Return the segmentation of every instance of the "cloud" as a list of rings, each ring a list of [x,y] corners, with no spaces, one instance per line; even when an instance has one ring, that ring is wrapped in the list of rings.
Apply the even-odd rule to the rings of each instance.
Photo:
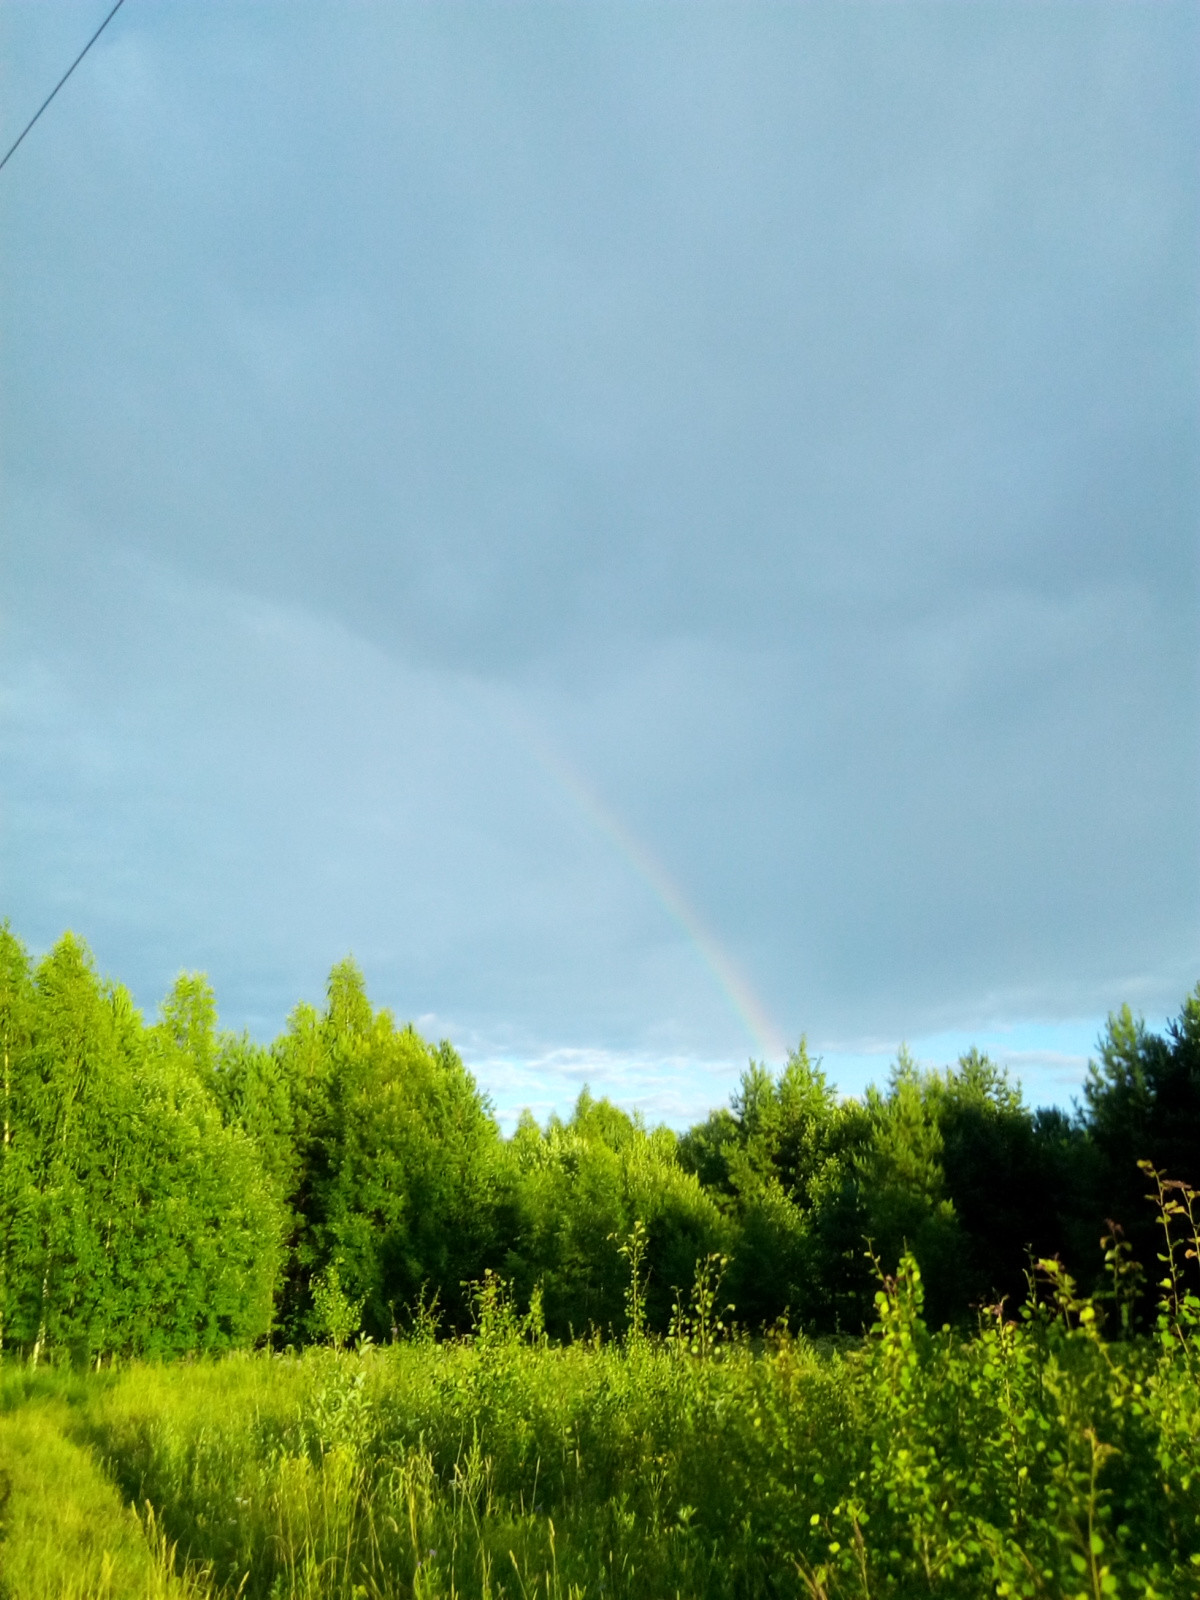
[[[607,1062],[740,1061],[754,1044],[694,950],[608,839],[506,733],[502,706],[531,721],[680,890],[786,1038],[894,1039],[1024,1020],[1094,1019],[1122,1000],[1165,1014],[1194,982],[1198,958],[1197,729],[1196,20],[1194,9],[511,6],[177,8],[149,3],[123,13],[5,175],[5,898],[17,926],[41,942],[71,919],[151,998],[180,964],[211,968],[227,1015],[268,1032],[350,947],[388,1004],[437,1016],[487,1058],[553,1062],[579,1049]],[[79,12],[12,5],[4,15],[11,82],[28,99]]]
[[[650,1126],[663,1123],[681,1130],[704,1119],[713,1108],[728,1103],[739,1081],[728,1060],[708,1061],[687,1056],[617,1052],[600,1049],[557,1050],[516,1060],[467,1054],[467,1064],[492,1101],[503,1129],[510,1133],[522,1111],[528,1109],[543,1126],[551,1115],[568,1118],[578,1097],[585,1088],[597,1098],[606,1098],[630,1112],[641,1115]]]

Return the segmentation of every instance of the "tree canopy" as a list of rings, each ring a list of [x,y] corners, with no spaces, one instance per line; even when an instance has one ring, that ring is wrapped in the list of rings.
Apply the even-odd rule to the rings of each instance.
[[[664,1330],[702,1262],[719,1272],[739,1322],[756,1329],[784,1319],[813,1333],[857,1332],[871,1316],[875,1267],[891,1273],[906,1250],[920,1261],[931,1313],[940,1321],[971,1317],[973,1307],[1022,1294],[1031,1259],[1058,1255],[1085,1286],[1103,1275],[1102,1237],[1122,1228],[1147,1266],[1156,1251],[1140,1162],[1200,1185],[1200,985],[1162,1036],[1123,1009],[1112,1014],[1076,1111],[1031,1110],[1002,1070],[974,1049],[943,1070],[922,1069],[902,1050],[886,1083],[858,1099],[840,1097],[802,1040],[777,1074],[751,1061],[731,1102],[680,1137],[583,1090],[569,1118],[540,1126],[527,1112],[506,1140],[489,1103],[449,1041],[433,1043],[370,1002],[362,974],[351,959],[331,969],[323,1009],[299,1004],[278,1039],[266,1045],[220,1030],[214,993],[202,974],[182,973],[148,1024],[121,985],[102,979],[84,942],[67,932],[36,965],[5,923],[0,937],[0,1350],[92,1360],[113,1354],[170,1355],[365,1333],[380,1340],[417,1318],[467,1330],[487,1274],[501,1275],[524,1305],[537,1299],[547,1332],[560,1339],[627,1325],[632,1259],[640,1272],[638,1316]]]

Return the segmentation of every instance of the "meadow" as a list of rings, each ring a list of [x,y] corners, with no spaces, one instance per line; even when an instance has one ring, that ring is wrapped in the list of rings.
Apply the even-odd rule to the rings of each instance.
[[[1200,1591],[1200,1241],[1200,986],[1162,1035],[1114,1012],[1074,1112],[1029,1108],[1004,1071],[974,1050],[944,1069],[923,1069],[902,1051],[884,1088],[842,1098],[801,1041],[778,1071],[751,1062],[731,1103],[681,1135],[581,1092],[569,1120],[523,1118],[509,1137],[450,1042],[432,1043],[373,1004],[352,961],[331,971],[324,1011],[301,1003],[269,1046],[221,1030],[208,981],[183,973],[150,1023],[70,933],[37,961],[0,925],[0,1600],[486,1600],[907,1600],[907,1596],[1195,1599]]]
[[[0,1590],[8,1600],[238,1597],[254,1600],[645,1600],[926,1596],[1187,1597],[1200,1593],[1200,1299],[1185,1282],[1199,1246],[1191,1191],[1164,1189],[1164,1275],[1156,1334],[1121,1337],[1121,1282],[1132,1270],[1118,1243],[1111,1254],[1115,1298],[1105,1306],[1079,1294],[1062,1269],[1047,1261],[1020,1316],[991,1307],[972,1333],[926,1327],[919,1265],[909,1256],[878,1291],[875,1324],[866,1338],[813,1344],[785,1329],[755,1340],[723,1326],[719,1259],[701,1263],[690,1305],[680,1306],[665,1338],[646,1331],[634,1271],[626,1336],[551,1343],[535,1303],[523,1315],[495,1276],[476,1285],[472,1334],[438,1341],[429,1318],[393,1344],[110,1366],[98,1371],[9,1365],[0,1383]]]

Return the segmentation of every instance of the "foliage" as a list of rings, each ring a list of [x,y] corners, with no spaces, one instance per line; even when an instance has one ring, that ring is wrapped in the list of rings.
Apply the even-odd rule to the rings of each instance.
[[[1112,1016],[1078,1113],[1031,1112],[1002,1072],[977,1051],[936,1072],[901,1054],[884,1088],[843,1101],[801,1043],[778,1075],[752,1062],[729,1106],[680,1138],[583,1091],[567,1121],[524,1118],[508,1141],[459,1056],[374,1007],[353,961],[333,967],[322,1011],[301,1004],[269,1047],[221,1032],[208,981],[182,974],[150,1026],[69,933],[35,965],[5,926],[0,957],[0,1596],[392,1597],[906,1600],[911,1596],[1180,1597],[1200,1588],[1200,1238],[1197,1231],[1199,989],[1162,1038],[1123,1011]]]
[[[312,1324],[317,1335],[327,1335],[335,1348],[342,1349],[361,1325],[364,1300],[351,1301],[343,1289],[338,1262],[333,1262],[314,1280]]]
[[[100,982],[86,947],[68,933],[32,971],[22,948],[6,928],[0,931],[0,1016],[5,1019],[3,1141],[0,1145],[0,1343],[38,1360],[53,1350],[83,1361],[111,1353],[173,1354],[251,1342],[269,1331],[278,1263],[278,1219],[256,1149],[243,1133],[225,1126],[204,1078],[196,1037],[179,1036],[169,1023],[146,1029],[125,990]]]
[[[503,1270],[526,1298],[540,1285],[547,1327],[556,1338],[627,1326],[627,1242],[636,1230],[644,1289],[639,1311],[647,1326],[660,1332],[667,1328],[678,1291],[689,1286],[697,1258],[724,1244],[729,1232],[716,1203],[678,1162],[676,1136],[664,1128],[649,1130],[605,1100],[594,1100],[585,1088],[567,1125],[553,1119],[544,1134],[530,1118],[521,1123],[509,1149],[510,1246],[503,1259]]]
[[[1151,1260],[1158,1245],[1142,1201],[1141,1158],[1192,1183],[1200,1181],[1200,987],[1161,1037],[1124,1010],[1112,1015],[1076,1113],[1029,1109],[1001,1069],[974,1050],[941,1071],[922,1068],[903,1049],[884,1086],[841,1099],[802,1040],[779,1073],[751,1061],[730,1104],[680,1137],[583,1090],[568,1120],[523,1118],[510,1140],[451,1043],[432,1043],[370,1002],[361,970],[349,958],[332,968],[322,1009],[301,1003],[270,1046],[220,1031],[214,993],[202,974],[180,974],[148,1027],[122,987],[101,979],[85,945],[69,933],[35,966],[6,925],[0,939],[0,1351],[79,1361],[349,1338],[390,1339],[435,1306],[441,1331],[465,1335],[475,1314],[470,1284],[500,1272],[523,1308],[538,1296],[547,1333],[558,1340],[634,1330],[663,1336],[692,1287],[696,1263],[720,1255],[731,1320],[760,1333],[779,1324],[813,1335],[860,1335],[875,1315],[865,1240],[888,1275],[913,1256],[932,1323],[971,1327],[979,1305],[1020,1299],[1030,1258],[1057,1258],[1098,1304],[1118,1304],[1126,1336],[1153,1322],[1153,1273],[1136,1284],[1120,1263]],[[641,1280],[636,1305],[628,1299],[627,1248],[637,1229]]]
[[[867,1132],[861,1108],[855,1102],[840,1102],[817,1062],[811,1062],[803,1039],[777,1079],[756,1062],[744,1073],[730,1112],[716,1113],[681,1141],[681,1160],[719,1196],[735,1225],[731,1251],[730,1290],[741,1317],[751,1325],[769,1325],[788,1313],[809,1329],[834,1329],[845,1320],[859,1327],[866,1280],[861,1268],[863,1222],[855,1178],[855,1158]]]
[[[1084,1087],[1091,1162],[1082,1177],[1083,1203],[1094,1230],[1096,1218],[1113,1218],[1122,1225],[1136,1258],[1147,1262],[1155,1250],[1155,1228],[1140,1200],[1145,1185],[1138,1164],[1145,1160],[1181,1181],[1200,1187],[1200,984],[1162,1036],[1152,1033],[1125,1007],[1112,1014]]]
[[[971,1334],[925,1324],[921,1270],[911,1255],[877,1285],[874,1326],[865,1339],[824,1350],[781,1329],[761,1349],[720,1327],[719,1261],[703,1263],[673,1337],[555,1345],[494,1273],[475,1286],[473,1333],[441,1344],[422,1336],[351,1353],[326,1349],[71,1377],[14,1370],[0,1387],[0,1440],[23,1426],[45,1459],[75,1462],[48,1486],[48,1510],[62,1527],[99,1466],[143,1520],[155,1572],[196,1594],[257,1600],[466,1597],[561,1600],[701,1600],[905,1600],[916,1595],[968,1600],[990,1596],[1191,1600],[1200,1578],[1200,1332],[1195,1191],[1149,1172],[1160,1201],[1163,1276],[1156,1336],[1104,1342],[1101,1307],[1078,1291],[1059,1262],[1042,1261],[1038,1290],[1015,1320],[993,1306]],[[2,1523],[5,1572],[47,1558],[48,1543],[30,1520]],[[105,1513],[106,1538],[126,1537],[114,1502]],[[139,1573],[121,1593],[154,1593]],[[74,1557],[60,1558],[65,1587]]]

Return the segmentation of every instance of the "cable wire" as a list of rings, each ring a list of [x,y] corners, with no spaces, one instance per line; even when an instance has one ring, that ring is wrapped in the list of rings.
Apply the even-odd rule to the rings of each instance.
[[[75,70],[125,1],[116,0],[116,3],[26,126],[0,162],[0,171],[4,167],[71,75]]]

